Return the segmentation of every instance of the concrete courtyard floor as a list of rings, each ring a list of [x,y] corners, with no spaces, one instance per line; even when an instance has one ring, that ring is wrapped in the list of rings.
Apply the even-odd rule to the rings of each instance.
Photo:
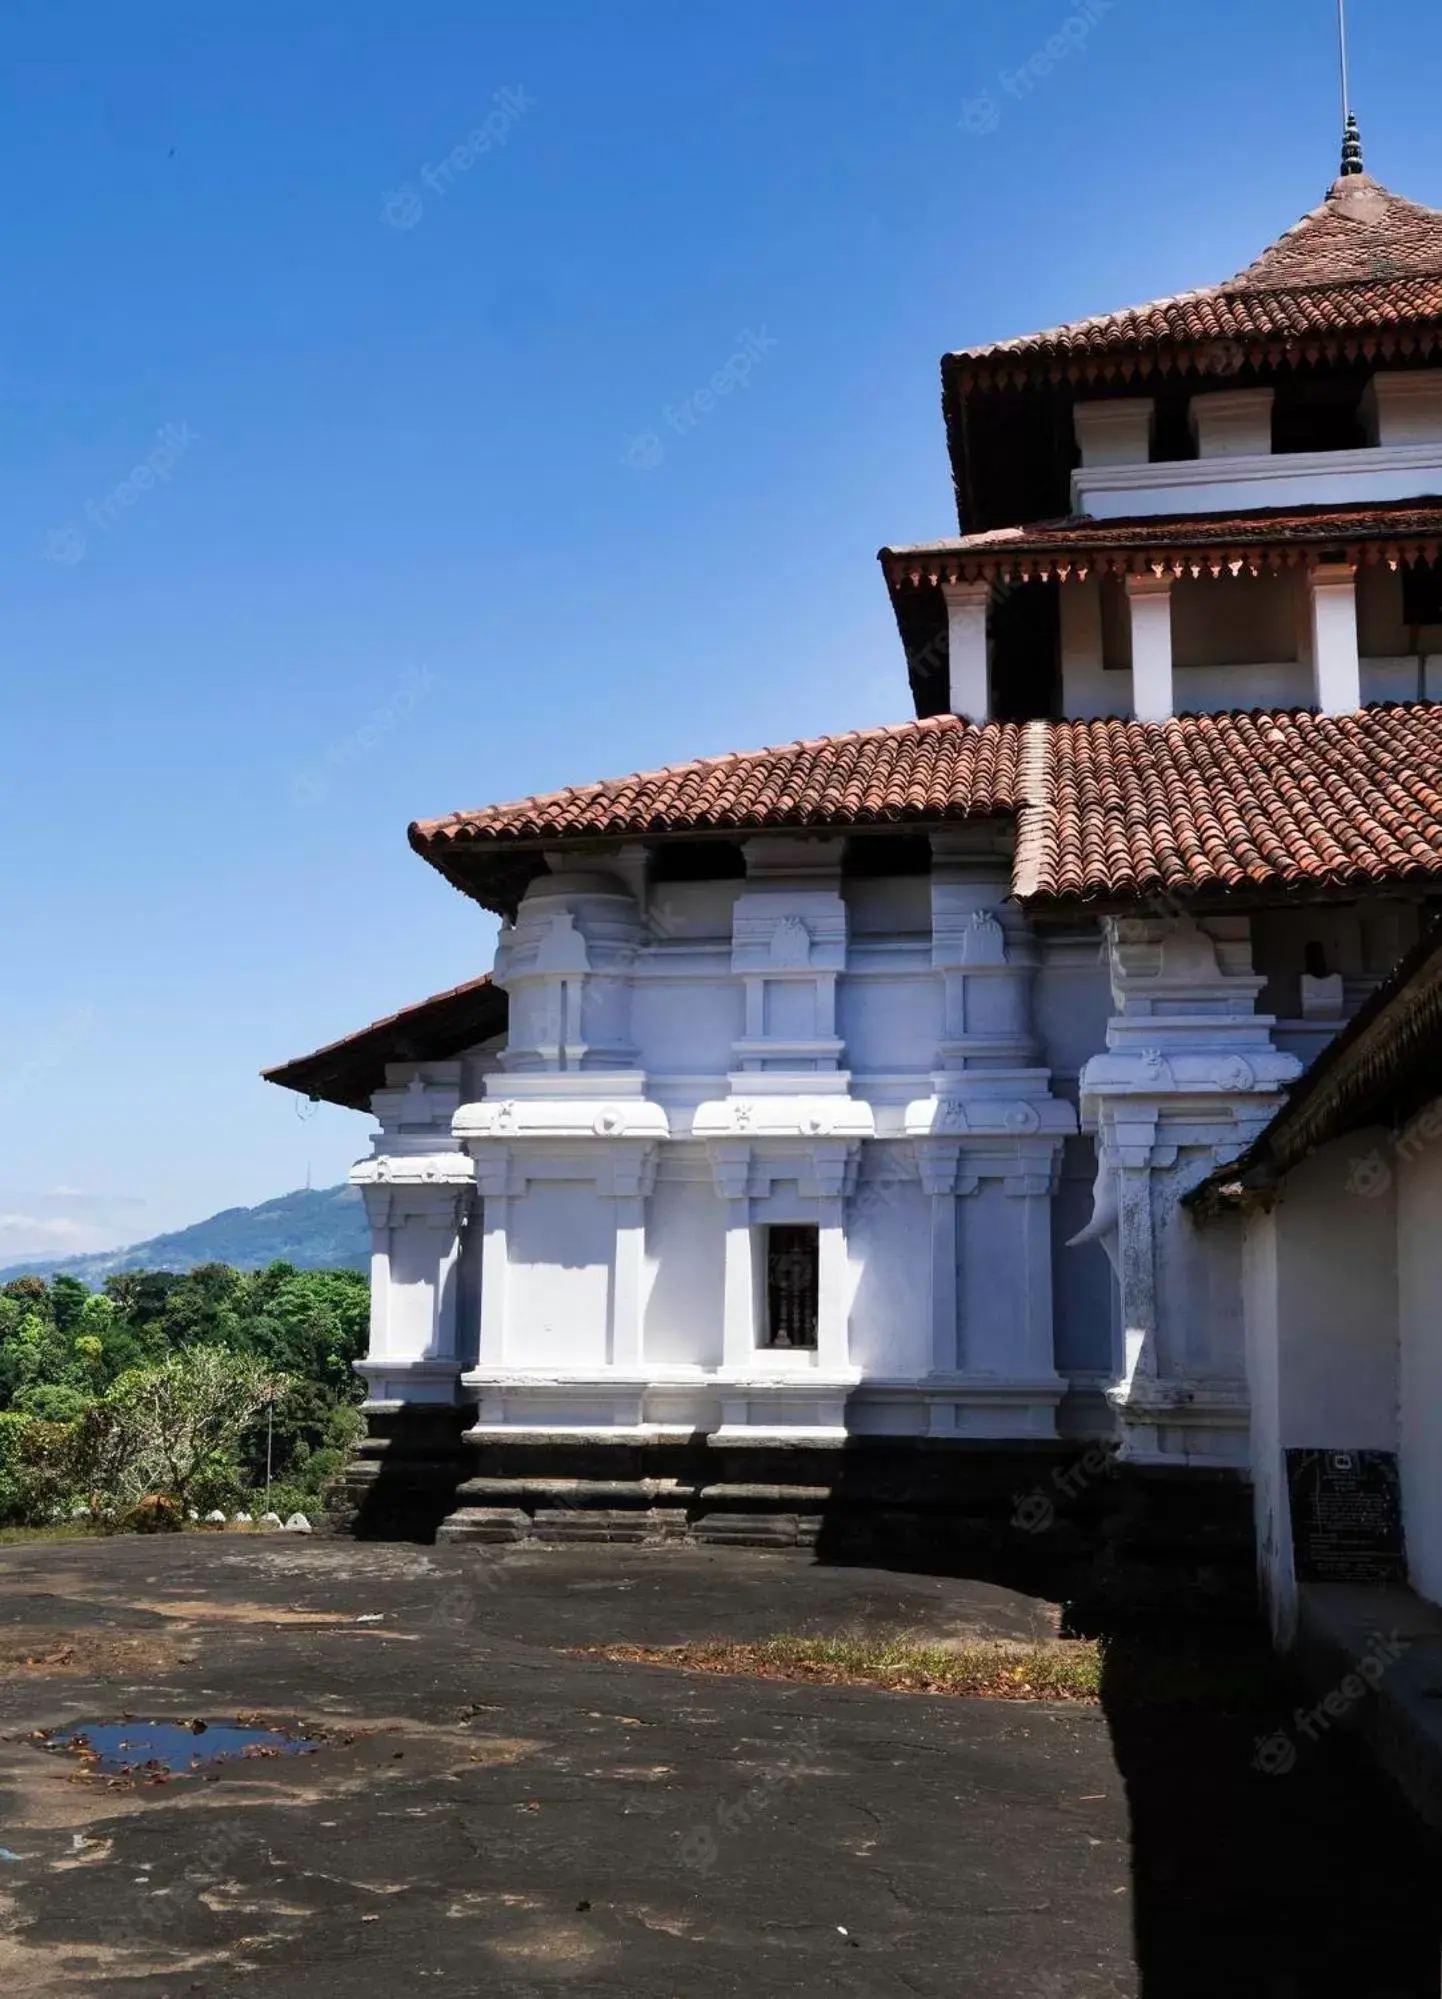
[[[986,1582],[815,1565],[804,1557],[732,1551],[439,1548],[192,1534],[0,1547],[0,1994],[463,1995],[961,1994],[978,1999],[1251,1999],[1436,1999],[1442,1878],[1432,1848],[1339,1732],[1311,1743],[1291,1722],[1295,1696],[1248,1640],[1199,1658],[1150,1640],[1115,1648],[1102,1706],[1020,1704],[730,1678],[566,1656],[571,1646],[905,1629],[935,1638],[1049,1635],[1056,1606]],[[331,1737],[315,1755],[219,1765],[219,1775],[152,1785],[88,1774],[30,1739],[38,1728],[126,1716],[223,1719],[239,1714],[311,1722]]]

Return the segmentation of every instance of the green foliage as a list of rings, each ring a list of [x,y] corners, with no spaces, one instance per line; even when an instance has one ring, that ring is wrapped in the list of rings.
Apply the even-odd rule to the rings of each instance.
[[[202,1344],[172,1354],[157,1365],[132,1369],[121,1375],[92,1412],[90,1446],[106,1473],[104,1489],[127,1511],[148,1495],[161,1493],[179,1503],[212,1506],[234,1497],[239,1487],[234,1449],[253,1416],[272,1398],[281,1401],[289,1384],[268,1374],[255,1357],[227,1352],[217,1346]]]
[[[74,1481],[73,1432],[68,1426],[17,1413],[0,1413],[0,1523],[9,1526],[43,1525],[65,1510],[65,1503]]]
[[[273,1500],[290,1510],[317,1511],[363,1427],[357,1406],[364,1393],[351,1365],[366,1350],[368,1282],[357,1270],[303,1271],[283,1262],[249,1274],[212,1262],[185,1273],[129,1272],[109,1277],[100,1293],[71,1277],[21,1277],[0,1288],[0,1526],[42,1524],[84,1506],[101,1519],[172,1520],[176,1509],[251,1506],[265,1482],[268,1432]]]
[[[69,1425],[83,1417],[91,1401],[82,1389],[63,1381],[51,1383],[37,1382],[23,1388],[15,1398],[14,1407],[17,1412],[53,1424]]]

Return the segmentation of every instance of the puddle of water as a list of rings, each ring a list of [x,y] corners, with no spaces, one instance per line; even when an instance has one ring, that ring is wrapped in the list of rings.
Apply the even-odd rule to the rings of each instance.
[[[314,1753],[321,1745],[319,1739],[278,1729],[240,1724],[129,1719],[117,1721],[83,1723],[43,1732],[39,1738],[43,1747],[80,1756],[90,1768],[102,1774],[176,1776],[201,1772],[220,1762],[249,1757]]]

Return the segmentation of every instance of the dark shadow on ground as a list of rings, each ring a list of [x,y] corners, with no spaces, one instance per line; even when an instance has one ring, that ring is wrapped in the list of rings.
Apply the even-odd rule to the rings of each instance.
[[[1130,1811],[1136,1942],[1142,1999],[1422,1999],[1437,1999],[1442,1946],[1442,1851],[1352,1739],[1337,1731],[1311,1742],[1292,1717],[1302,1702],[1257,1630],[1164,1635],[1132,1631],[1107,1643],[1102,1699]]]

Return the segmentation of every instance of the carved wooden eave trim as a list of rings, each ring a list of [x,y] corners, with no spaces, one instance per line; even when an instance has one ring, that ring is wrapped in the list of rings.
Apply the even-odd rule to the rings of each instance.
[[[1195,548],[1180,542],[1175,547],[1105,548],[1082,552],[1016,551],[968,551],[917,558],[898,556],[886,557],[886,573],[893,590],[935,588],[974,582],[1005,583],[1084,581],[1092,577],[1147,575],[1170,579],[1274,574],[1293,569],[1310,570],[1344,564],[1393,570],[1442,560],[1442,536],[1426,538],[1341,540],[1334,542]]]
[[[1442,340],[1442,329],[1435,321],[1375,330],[1358,329],[1313,335],[1222,337],[1193,342],[1122,345],[1097,352],[1070,353],[1042,348],[994,355],[947,355],[942,365],[950,385],[964,395],[1033,389],[1045,385],[1135,382],[1160,374],[1203,377],[1233,376],[1247,369],[1302,368],[1340,361],[1387,360],[1432,354]]]

